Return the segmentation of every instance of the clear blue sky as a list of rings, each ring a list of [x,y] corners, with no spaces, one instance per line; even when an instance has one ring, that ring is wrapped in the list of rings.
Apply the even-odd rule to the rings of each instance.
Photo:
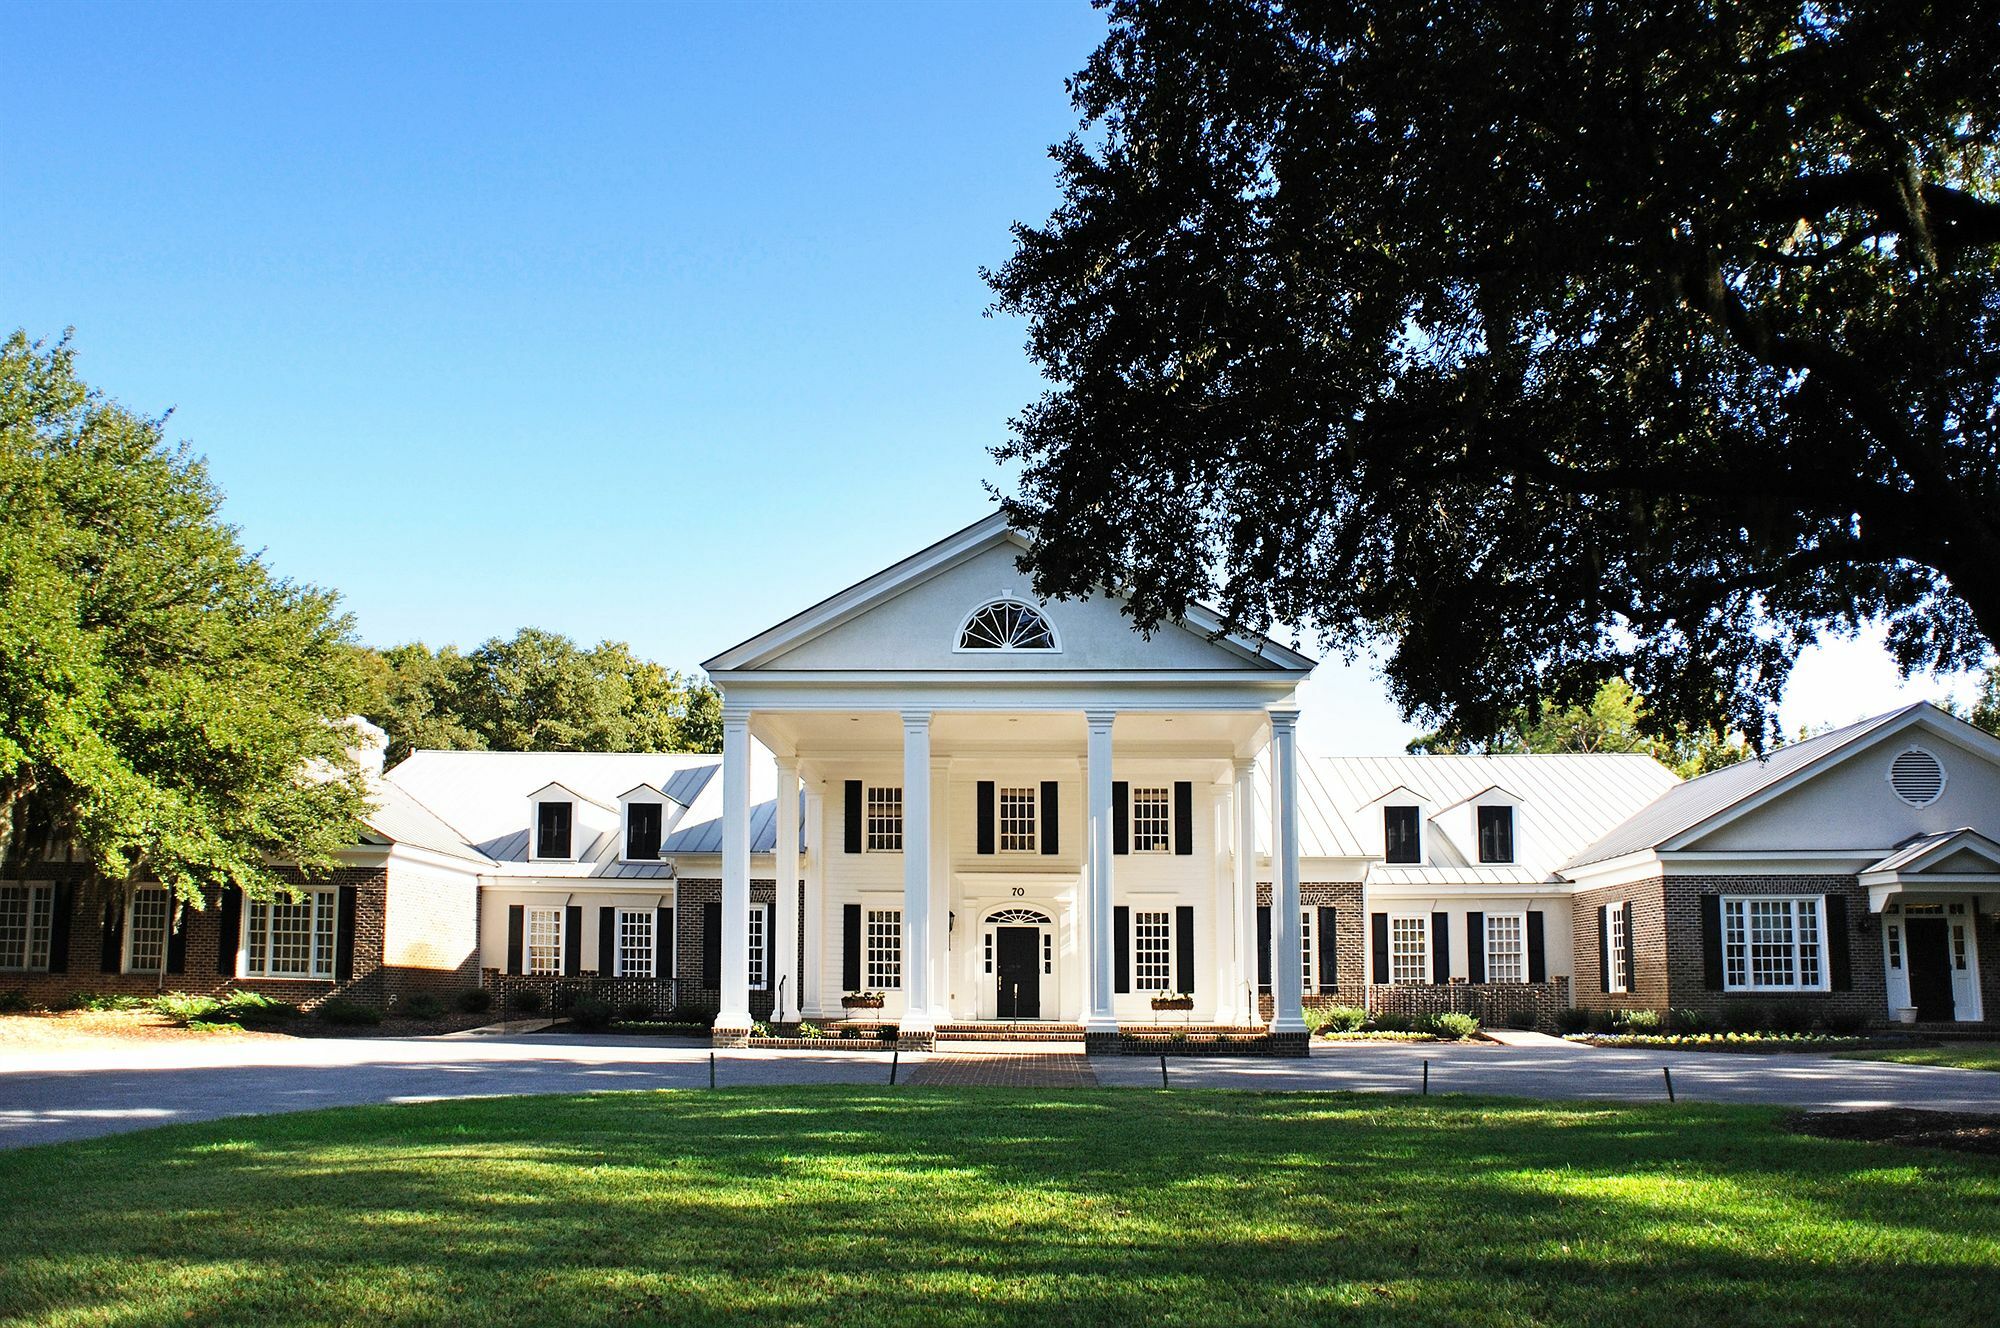
[[[1102,36],[1104,19],[1081,0],[1009,5],[61,6],[15,1],[0,23],[0,323],[49,338],[74,325],[85,376],[137,411],[175,410],[170,432],[208,455],[232,519],[282,574],[340,589],[365,641],[473,644],[531,623],[592,641],[611,637],[682,669],[988,511],[982,482],[1006,483],[986,450],[1040,387],[1015,322],[987,318],[978,267],[1005,259],[1010,221],[1042,219],[1056,200],[1047,146],[1076,127],[1062,86]],[[1396,750],[1407,733],[1366,671],[1331,668],[1311,688],[1309,734],[1323,752]],[[1882,708],[1837,669],[1828,701],[1791,723]]]

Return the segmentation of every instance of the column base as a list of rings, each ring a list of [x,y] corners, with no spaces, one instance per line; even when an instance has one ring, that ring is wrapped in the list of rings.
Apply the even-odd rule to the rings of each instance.
[[[1280,1034],[1309,1036],[1310,1031],[1301,1016],[1284,1016],[1273,1018],[1267,1026],[1268,1032],[1274,1035]]]
[[[1310,1056],[1310,1033],[1302,1028],[1297,1031],[1280,1031],[1274,1027],[1269,1035],[1268,1054],[1274,1057],[1304,1058]]]
[[[751,1030],[747,1024],[739,1028],[725,1026],[719,1022],[711,1028],[711,1046],[720,1049],[735,1048],[739,1049],[748,1047]]]

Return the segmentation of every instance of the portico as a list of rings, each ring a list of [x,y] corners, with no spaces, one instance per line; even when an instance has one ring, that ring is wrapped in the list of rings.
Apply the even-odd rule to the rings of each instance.
[[[1014,564],[1019,539],[995,516],[718,656],[706,666],[725,696],[720,1041],[741,1041],[751,1029],[746,940],[751,931],[749,766],[760,746],[777,765],[776,905],[771,914],[773,1021],[840,1019],[845,999],[880,996],[882,1019],[918,1041],[944,1023],[1057,1021],[1080,1024],[1089,1038],[1114,1036],[1121,1023],[1152,1022],[1155,996],[1191,995],[1193,1021],[1240,1027],[1256,1015],[1259,784],[1267,786],[1274,950],[1301,949],[1295,690],[1313,662],[1271,640],[1230,636],[1200,621],[1140,637],[1108,596],[1041,605]],[[1270,1031],[1304,1037],[1299,964],[1274,963]]]

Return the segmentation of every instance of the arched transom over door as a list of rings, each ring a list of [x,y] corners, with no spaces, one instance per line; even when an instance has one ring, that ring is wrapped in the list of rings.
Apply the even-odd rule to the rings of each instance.
[[[1054,1004],[1054,925],[1052,917],[1038,909],[1013,905],[990,912],[982,928],[982,972],[993,1016],[1003,1020],[1042,1019],[1045,1007]]]

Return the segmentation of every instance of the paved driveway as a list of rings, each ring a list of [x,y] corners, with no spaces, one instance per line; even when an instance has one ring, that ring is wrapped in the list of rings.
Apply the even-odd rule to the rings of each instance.
[[[706,1086],[710,1051],[694,1042],[607,1036],[521,1036],[490,1038],[212,1040],[57,1053],[0,1055],[0,1148],[80,1138],[176,1122],[334,1106],[499,1095]],[[1424,1061],[1430,1061],[1432,1092],[1467,1092],[1555,1099],[1664,1100],[1661,1066],[1670,1066],[1682,1100],[1781,1104],[1825,1108],[1905,1106],[2000,1112],[2000,1074],[1794,1055],[1766,1056],[1612,1050],[1569,1046],[1517,1048],[1475,1045],[1318,1046],[1309,1061],[1271,1061],[1237,1058],[1168,1058],[1169,1083],[1176,1087],[1418,1092]],[[717,1052],[720,1084],[887,1083],[890,1057],[880,1052]],[[1102,1057],[1090,1065],[1107,1086],[1157,1087],[1158,1059]],[[905,1072],[922,1065],[924,1056],[903,1056]]]

